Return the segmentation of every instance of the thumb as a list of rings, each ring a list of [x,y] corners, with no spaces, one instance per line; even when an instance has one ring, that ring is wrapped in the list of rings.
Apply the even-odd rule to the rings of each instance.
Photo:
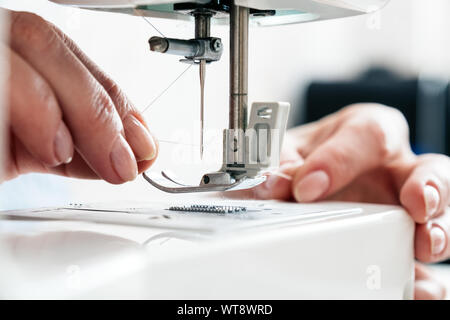
[[[342,127],[338,132],[315,150],[306,158],[305,163],[296,173],[292,183],[292,191],[296,200],[300,202],[310,202],[322,199],[338,191],[346,186],[363,173],[367,172],[383,163],[393,155],[399,148],[396,143],[392,149],[387,147],[386,136],[379,127],[370,124],[366,125],[363,123],[357,126],[351,125]]]
[[[253,192],[257,198],[264,199],[289,200],[292,198],[292,181],[295,174],[303,164],[304,162],[299,154],[296,160],[292,159],[282,164],[279,169],[274,170],[268,173],[268,177],[266,181],[262,184],[256,187]]]

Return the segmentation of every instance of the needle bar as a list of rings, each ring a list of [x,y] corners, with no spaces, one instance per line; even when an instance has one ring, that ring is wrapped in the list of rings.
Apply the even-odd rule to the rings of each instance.
[[[205,105],[204,107],[205,86],[206,61],[205,60],[201,60],[199,65],[200,81],[200,92],[201,98],[200,96],[201,101],[200,106],[200,124],[201,128],[200,137],[200,158],[203,159],[204,145],[204,113]]]

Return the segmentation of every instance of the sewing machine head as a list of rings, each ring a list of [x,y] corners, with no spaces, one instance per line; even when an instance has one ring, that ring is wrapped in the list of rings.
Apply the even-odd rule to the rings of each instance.
[[[221,24],[230,24],[230,91],[229,128],[224,130],[223,149],[223,165],[219,171],[205,174],[198,186],[189,186],[178,181],[166,172],[145,174],[144,178],[154,186],[164,191],[173,193],[235,190],[251,188],[265,181],[264,172],[279,165],[279,156],[288,117],[289,104],[280,102],[262,103],[253,103],[248,120],[248,25],[266,26],[297,23],[350,16],[377,11],[390,0],[192,0],[187,2],[178,0],[51,0],[54,2],[87,8],[152,17],[188,20],[193,20],[195,27],[195,36],[191,39],[178,39],[159,37],[151,37],[149,41],[150,51],[182,56],[181,62],[199,64],[201,88],[204,86],[206,64],[220,60],[223,50],[222,40],[211,36],[211,20]],[[203,127],[203,97],[202,99],[201,123]],[[203,139],[201,145],[201,154],[203,149]]]
[[[217,23],[228,24],[230,11],[233,5],[250,8],[251,23],[258,26],[267,26],[297,23],[320,20],[338,18],[374,12],[383,7],[390,0],[233,0],[192,0],[188,1],[178,0],[51,0],[52,2],[92,9],[123,13],[144,15],[150,17],[165,18],[192,21],[196,18],[191,13],[198,9],[205,9],[214,13],[214,19]]]

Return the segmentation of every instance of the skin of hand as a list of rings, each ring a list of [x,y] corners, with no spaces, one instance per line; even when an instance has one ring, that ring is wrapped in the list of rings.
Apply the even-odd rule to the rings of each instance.
[[[148,169],[155,160],[158,152],[158,145],[140,114],[114,82],[103,72],[77,47],[75,43],[56,27],[35,14],[5,10],[10,16],[9,43],[0,43],[6,53],[5,61],[10,67],[8,81],[9,128],[8,149],[6,167],[6,180],[12,179],[21,174],[32,172],[42,172],[87,179],[103,179],[114,184],[118,184],[134,180],[138,174]]]
[[[263,199],[294,200],[300,202],[311,202],[321,200],[331,200],[364,202],[402,205],[409,213],[416,223],[415,242],[415,255],[418,260],[427,263],[437,262],[450,258],[450,208],[450,158],[443,155],[431,154],[417,156],[411,150],[409,142],[409,127],[403,115],[396,109],[374,104],[359,104],[350,106],[317,122],[298,127],[288,131],[282,151],[279,174],[269,174],[267,181],[254,189],[247,196]],[[445,297],[445,289],[422,264],[416,264],[416,299],[441,299]]]

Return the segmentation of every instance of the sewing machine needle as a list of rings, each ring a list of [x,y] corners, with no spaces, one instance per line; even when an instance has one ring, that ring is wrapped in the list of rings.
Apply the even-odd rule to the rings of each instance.
[[[203,158],[204,144],[204,105],[205,83],[206,62],[205,60],[201,60],[199,65],[200,81],[200,92],[201,98],[200,96],[201,101],[200,110],[200,124],[201,128],[200,137],[200,156],[201,160]]]

